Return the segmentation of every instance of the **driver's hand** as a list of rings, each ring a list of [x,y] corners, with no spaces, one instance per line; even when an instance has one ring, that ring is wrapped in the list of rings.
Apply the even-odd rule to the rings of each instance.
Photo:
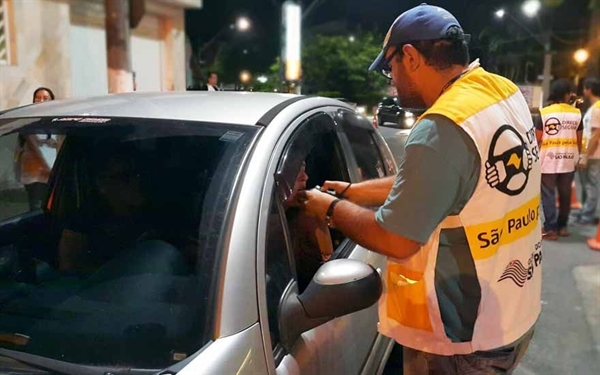
[[[344,193],[344,198],[348,198],[348,190],[346,190],[350,183],[349,182],[341,181],[325,181],[321,189],[322,192],[326,192],[330,190],[335,191],[335,193],[338,197],[343,191]]]

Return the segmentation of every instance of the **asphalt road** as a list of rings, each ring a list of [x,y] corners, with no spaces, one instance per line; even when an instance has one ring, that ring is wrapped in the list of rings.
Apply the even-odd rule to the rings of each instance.
[[[535,374],[554,375],[572,374],[583,375],[600,374],[600,252],[590,251],[585,243],[586,238],[595,235],[596,227],[588,226],[571,226],[572,235],[555,242],[544,241],[543,246],[543,272],[542,313],[536,327],[536,332],[525,357],[516,371],[515,375],[531,375]]]

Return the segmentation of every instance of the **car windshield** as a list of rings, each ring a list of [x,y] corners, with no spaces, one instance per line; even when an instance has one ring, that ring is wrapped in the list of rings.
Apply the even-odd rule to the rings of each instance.
[[[0,347],[79,364],[142,368],[164,368],[191,355],[212,339],[215,280],[236,187],[245,158],[258,132],[259,127],[177,121],[112,118],[42,118],[33,119],[3,120],[0,124],[0,294]]]

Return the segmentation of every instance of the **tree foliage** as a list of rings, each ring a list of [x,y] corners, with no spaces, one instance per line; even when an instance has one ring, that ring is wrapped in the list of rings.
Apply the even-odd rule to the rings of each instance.
[[[354,41],[350,41],[348,36],[328,36],[318,35],[305,41],[302,57],[302,93],[332,97],[342,97],[354,102],[366,105],[374,105],[380,101],[388,85],[387,80],[377,73],[367,71],[368,67],[380,51],[382,47],[372,34],[363,34],[354,36]],[[253,89],[257,91],[273,91],[280,88],[279,76],[280,66],[279,57],[271,67],[268,73],[264,74],[268,79],[267,83],[261,84],[255,81]]]
[[[367,71],[369,66],[381,49],[381,43],[371,34],[366,33],[357,35],[351,40],[346,36],[326,36],[318,35],[311,40],[307,40],[304,46],[303,61],[303,93],[342,97],[361,104],[373,105],[380,101],[388,82],[379,74]]]

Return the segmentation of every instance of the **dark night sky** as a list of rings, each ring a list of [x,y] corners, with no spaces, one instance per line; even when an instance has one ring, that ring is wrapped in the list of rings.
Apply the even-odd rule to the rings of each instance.
[[[243,56],[242,64],[253,70],[266,70],[279,53],[280,9],[281,0],[204,0],[204,7],[200,10],[186,11],[186,30],[194,46],[201,45],[214,36],[224,26],[234,21],[237,16],[243,15],[251,18],[253,23],[252,32],[245,35],[232,33],[226,34],[219,38],[220,43],[228,43],[242,49],[248,49],[249,53]],[[377,0],[317,0],[321,3],[303,20],[303,30],[309,30],[315,26],[334,21],[345,21],[348,26],[347,34],[357,29],[380,32],[382,40],[387,29],[396,17],[404,11],[421,3],[423,1]],[[442,6],[455,15],[467,33],[471,33],[475,38],[486,27],[498,22],[493,18],[493,11],[501,7],[514,14],[535,31],[537,27],[536,20],[527,20],[520,16],[520,0],[430,0],[430,4]],[[545,25],[552,22],[553,30],[561,37],[575,43],[568,45],[555,40],[553,49],[571,48],[584,42],[589,25],[587,6],[589,0],[565,0],[563,5],[553,10],[553,20],[549,19],[547,10],[543,11]],[[302,0],[303,8],[307,8],[314,0]],[[473,41],[473,48],[482,43]]]

